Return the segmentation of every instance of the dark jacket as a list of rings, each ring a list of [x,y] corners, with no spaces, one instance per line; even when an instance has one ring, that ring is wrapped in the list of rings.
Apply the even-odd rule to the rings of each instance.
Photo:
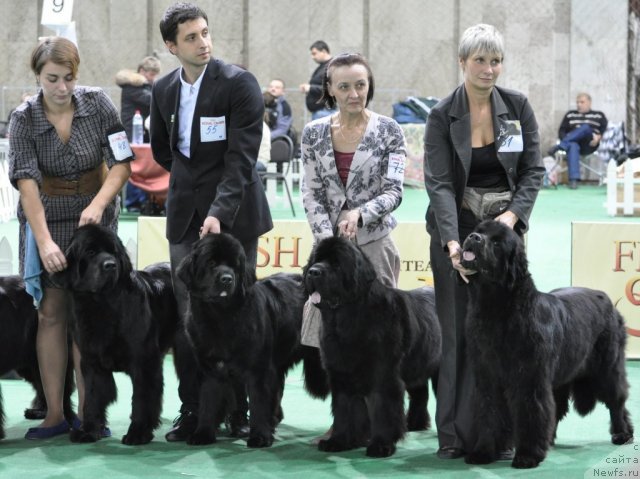
[[[167,213],[167,237],[170,243],[180,242],[194,214],[202,221],[209,215],[220,219],[222,229],[243,241],[255,238],[272,229],[272,220],[264,189],[255,168],[262,135],[264,105],[261,90],[254,76],[247,71],[213,58],[206,69],[199,91],[192,128],[190,158],[185,157],[178,149],[178,115],[181,83],[180,79],[181,67],[155,82],[152,91],[151,116],[151,145],[154,159],[171,173],[166,209]],[[226,140],[203,142],[200,135],[200,119],[206,117],[225,117]]]
[[[131,70],[121,70],[116,75],[116,84],[122,88],[120,115],[122,122],[129,140],[132,141],[132,120],[136,110],[139,110],[144,120],[150,115],[151,92],[152,86],[149,84],[144,76]],[[144,129],[144,141],[148,143],[149,139],[148,132]]]
[[[305,98],[306,105],[308,110],[313,113],[326,107],[324,102],[319,102],[322,97],[322,83],[328,61],[327,62],[321,63],[315,70],[312,75],[309,84],[310,84],[310,88]]]
[[[470,113],[464,85],[460,85],[454,92],[434,106],[428,118],[425,136],[425,158],[424,163],[425,183],[430,202],[427,214],[427,228],[430,234],[437,228],[443,247],[451,240],[460,241],[458,229],[458,218],[469,173],[472,155]],[[505,170],[513,197],[508,209],[518,216],[517,231],[522,233],[528,229],[528,220],[542,182],[544,171],[539,148],[538,127],[533,110],[525,96],[518,92],[494,86],[491,98],[496,151],[505,139],[500,133],[505,120],[520,120],[523,141],[523,152],[498,152],[497,157]]]

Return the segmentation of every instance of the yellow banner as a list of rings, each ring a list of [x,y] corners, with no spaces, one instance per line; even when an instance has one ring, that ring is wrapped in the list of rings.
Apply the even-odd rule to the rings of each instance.
[[[573,222],[572,227],[572,252],[571,263],[572,269],[571,282],[573,286],[587,287],[604,291],[612,300],[625,319],[628,333],[627,358],[640,358],[640,223],[589,223]]]
[[[257,277],[265,277],[277,272],[292,272],[301,273],[311,251],[313,240],[307,221],[276,221],[272,230],[259,238],[257,265]],[[392,236],[401,254],[401,270],[399,288],[410,289],[425,285],[433,285],[433,279],[429,261],[429,238],[423,222],[405,223],[401,224],[393,231]],[[138,221],[138,241],[137,268],[143,268],[152,263],[169,260],[168,244],[165,237],[165,217],[140,217]]]

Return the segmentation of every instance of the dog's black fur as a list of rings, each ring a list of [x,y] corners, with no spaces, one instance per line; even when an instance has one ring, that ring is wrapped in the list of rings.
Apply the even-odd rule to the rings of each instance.
[[[54,279],[70,290],[71,330],[81,354],[81,368],[85,383],[86,393],[82,429],[70,432],[72,442],[93,442],[99,440],[102,425],[106,422],[106,407],[116,400],[117,392],[112,372],[123,371],[131,377],[133,388],[131,423],[121,442],[128,445],[146,444],[153,439],[153,430],[159,426],[163,391],[163,357],[173,342],[179,321],[169,265],[165,263],[152,265],[140,271],[134,270],[127,252],[118,236],[111,230],[102,226],[90,224],[77,229],[66,252],[68,267],[64,272],[54,275]]]
[[[332,237],[320,241],[312,253],[304,270],[305,289],[322,314],[321,351],[324,365],[328,372],[331,391],[334,423],[331,438],[319,442],[319,450],[334,452],[348,450],[368,444],[366,454],[373,457],[385,457],[394,454],[397,441],[403,437],[408,427],[410,431],[427,429],[431,424],[427,408],[429,377],[435,382],[441,354],[441,334],[435,308],[435,297],[432,287],[405,291],[385,286],[377,279],[373,265],[359,248],[344,238]],[[410,402],[406,419],[404,413],[404,389],[408,390]]]
[[[33,298],[26,292],[24,282],[20,276],[0,277],[0,376],[14,370],[23,378],[32,385],[36,393],[30,408],[25,409],[24,414],[26,419],[42,419],[46,413],[46,403],[41,381],[36,350],[36,339],[38,324],[37,311],[33,304]],[[70,421],[73,417],[73,407],[71,398],[74,388],[72,366],[69,366],[66,379],[64,394],[64,409],[65,417]],[[0,439],[5,436],[3,427],[4,421],[4,414],[1,395],[0,398]]]
[[[463,244],[462,266],[477,273],[470,276],[470,297],[466,335],[477,379],[476,418],[480,435],[478,442],[466,457],[466,463],[482,464],[496,460],[498,452],[514,444],[517,449],[511,466],[518,468],[536,467],[545,457],[549,446],[553,443],[557,424],[567,413],[571,397],[578,413],[586,416],[594,407],[597,400],[603,402],[611,413],[611,439],[614,444],[623,444],[632,439],[633,429],[625,403],[629,394],[625,366],[626,331],[623,319],[604,292],[578,287],[556,289],[547,294],[537,290],[529,272],[523,242],[510,228],[498,222],[490,220],[481,223]]]
[[[319,351],[315,348],[302,346],[300,342],[302,312],[305,301],[299,274],[277,274],[256,282],[255,272],[247,266],[245,253],[239,241],[230,235],[222,233],[208,235],[199,240],[178,268],[177,273],[189,291],[192,315],[187,321],[187,332],[196,354],[203,377],[200,394],[197,428],[187,440],[187,444],[208,444],[216,441],[215,426],[223,410],[224,392],[230,389],[232,376],[238,378],[246,384],[249,399],[250,421],[249,447],[267,447],[272,444],[274,428],[282,418],[280,403],[287,371],[295,364],[304,359],[305,386],[312,395],[322,398],[328,394],[327,380],[321,365]]]

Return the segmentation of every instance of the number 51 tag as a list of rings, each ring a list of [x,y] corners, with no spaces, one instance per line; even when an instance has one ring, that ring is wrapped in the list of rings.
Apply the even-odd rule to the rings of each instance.
[[[221,117],[200,117],[200,136],[202,142],[210,142],[226,140],[226,127],[225,116]]]

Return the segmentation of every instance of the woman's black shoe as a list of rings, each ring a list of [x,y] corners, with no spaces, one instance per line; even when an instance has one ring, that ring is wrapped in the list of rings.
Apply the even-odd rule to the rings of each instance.
[[[437,457],[440,459],[456,459],[461,457],[465,455],[465,453],[462,449],[451,446],[445,447],[440,447],[437,452]]]

